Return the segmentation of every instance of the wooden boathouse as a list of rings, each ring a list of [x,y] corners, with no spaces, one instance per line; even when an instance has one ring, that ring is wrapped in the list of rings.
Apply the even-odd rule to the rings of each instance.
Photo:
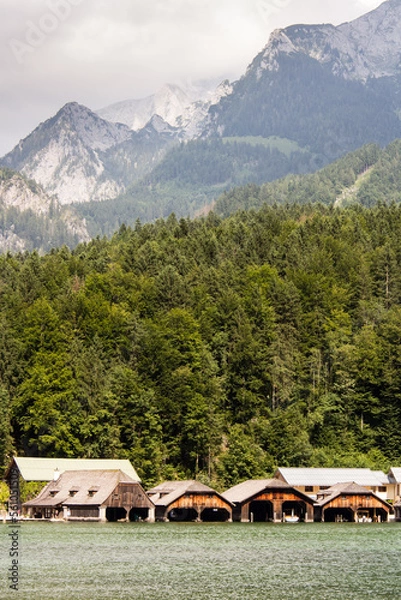
[[[393,499],[392,492],[393,486],[390,485],[389,478],[381,471],[373,471],[367,468],[305,468],[278,468],[275,473],[275,477],[284,481],[293,487],[315,499],[319,493],[339,483],[350,482],[354,482],[361,486],[367,488],[384,500]]]
[[[267,521],[280,522],[292,517],[305,522],[314,522],[314,503],[313,499],[284,482],[278,479],[262,479],[260,480],[248,480],[233,487],[223,493],[223,497],[234,505],[233,516],[233,521],[250,522],[263,522]]]
[[[233,506],[230,501],[226,499],[212,488],[194,480],[188,480],[184,481],[167,481],[147,491],[150,498],[156,507],[155,515],[157,521],[188,521],[221,522],[232,520],[232,510]]]
[[[79,520],[94,521],[116,521],[120,520],[131,521],[145,520],[154,521],[154,505],[143,489],[140,483],[130,478],[120,470],[80,470],[78,471],[66,471],[56,479],[47,484],[37,497],[27,502],[23,506],[29,517],[41,519],[61,519],[69,521]]]
[[[133,480],[140,481],[139,476],[129,460],[125,459],[91,459],[69,458],[53,458],[31,457],[24,457],[14,456],[5,474],[5,479],[8,480],[11,469],[17,470],[20,477],[27,482],[33,481],[46,482],[53,480],[55,475],[59,475],[67,470],[71,471],[86,470],[120,470]]]
[[[319,493],[317,500],[316,520],[327,522],[339,522],[343,521],[354,522],[381,522],[388,521],[392,506],[370,490],[354,482],[337,484]]]

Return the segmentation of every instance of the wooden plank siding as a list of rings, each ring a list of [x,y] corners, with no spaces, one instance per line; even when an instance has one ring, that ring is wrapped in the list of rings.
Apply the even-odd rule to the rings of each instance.
[[[304,517],[306,521],[312,522],[314,519],[314,513],[313,504],[308,502],[295,493],[289,492],[285,490],[271,490],[260,493],[241,506],[241,520],[242,522],[251,520],[251,504],[258,502],[269,502],[272,506],[272,520],[275,522],[279,522],[283,520],[285,509],[285,504],[290,503],[297,504],[303,507],[305,513]]]
[[[125,483],[120,483],[102,505],[113,508],[123,507],[148,508],[148,509],[153,508],[153,504],[148,497],[139,484]]]
[[[304,501],[295,493],[289,492],[285,490],[270,490],[272,491],[267,491],[257,495],[256,497],[252,498],[252,500],[263,501],[279,501],[284,502],[291,501],[295,502]]]
[[[231,516],[231,507],[228,502],[224,501],[222,498],[215,494],[198,494],[190,493],[182,496],[168,506],[168,510],[170,511],[174,509],[190,509],[194,508],[200,514],[205,508],[220,509],[224,509],[228,511]]]
[[[383,503],[378,499],[373,496],[369,495],[344,495],[333,499],[329,504],[325,505],[324,509],[331,508],[350,508],[355,511],[359,510],[368,509],[378,508],[383,509],[389,512],[387,508],[383,506]]]
[[[321,521],[343,520],[354,521],[369,519],[376,521],[388,521],[391,508],[387,503],[371,493],[369,494],[341,494],[324,503],[321,509]]]

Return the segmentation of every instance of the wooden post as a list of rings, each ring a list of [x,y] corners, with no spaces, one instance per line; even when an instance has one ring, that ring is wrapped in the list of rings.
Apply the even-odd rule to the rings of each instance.
[[[250,504],[248,503],[246,503],[242,505],[241,510],[241,522],[249,522],[250,518],[249,512]]]
[[[273,521],[276,522],[281,522],[283,518],[283,511],[282,502],[283,501],[274,499],[272,503],[273,503]]]
[[[313,522],[314,520],[314,509],[313,505],[308,503],[306,506],[305,522]]]

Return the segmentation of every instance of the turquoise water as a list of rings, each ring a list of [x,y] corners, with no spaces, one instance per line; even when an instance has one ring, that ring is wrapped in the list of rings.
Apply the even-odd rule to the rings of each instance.
[[[10,561],[8,554],[7,525],[0,525],[0,598],[28,600],[100,600],[104,599],[167,600],[211,599],[228,600],[266,599],[271,600],[303,599],[336,600],[389,599],[401,595],[401,523],[379,524],[243,524],[105,523],[29,523],[21,524],[19,540],[21,566],[18,592],[9,591],[6,579]]]

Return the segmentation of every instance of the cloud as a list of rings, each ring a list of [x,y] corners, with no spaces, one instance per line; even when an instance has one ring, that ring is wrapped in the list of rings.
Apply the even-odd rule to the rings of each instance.
[[[8,150],[40,122],[55,113],[66,101],[75,100],[95,109],[119,100],[150,95],[167,82],[224,77],[237,78],[266,43],[272,29],[300,22],[332,22],[336,24],[351,19],[376,6],[379,2],[339,0],[323,3],[317,0],[219,0],[0,0],[0,39],[4,41],[0,57],[0,125],[1,129],[0,154]]]

